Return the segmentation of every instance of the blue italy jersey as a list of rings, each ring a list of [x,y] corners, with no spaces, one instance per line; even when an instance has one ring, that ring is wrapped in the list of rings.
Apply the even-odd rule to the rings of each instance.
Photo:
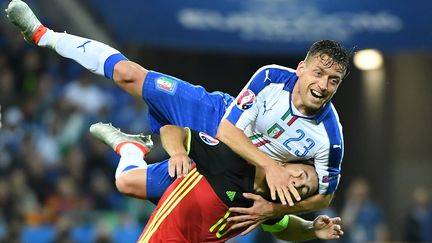
[[[295,108],[291,100],[293,88],[297,81],[298,77],[295,70],[277,65],[269,65],[261,68],[254,75],[227,110],[224,117],[245,133],[258,148],[274,159],[283,162],[303,160],[313,160],[319,179],[319,194],[326,194],[333,193],[336,189],[339,182],[341,164],[344,150],[342,128],[336,110],[330,101],[313,117],[305,117]]]

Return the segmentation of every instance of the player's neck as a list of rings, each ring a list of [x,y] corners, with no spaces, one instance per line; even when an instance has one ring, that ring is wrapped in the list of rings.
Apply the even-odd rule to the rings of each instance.
[[[308,111],[307,107],[306,107],[302,98],[301,97],[298,82],[297,83],[294,87],[291,96],[291,104],[292,110],[297,112],[301,114],[294,114],[297,115],[303,116],[305,117],[312,116],[315,114],[310,111]]]

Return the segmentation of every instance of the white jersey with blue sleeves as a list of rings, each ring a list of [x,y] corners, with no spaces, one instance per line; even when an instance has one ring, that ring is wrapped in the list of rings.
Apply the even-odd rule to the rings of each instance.
[[[291,96],[293,88],[298,78],[295,70],[277,65],[269,65],[261,68],[254,75],[225,113],[224,117],[237,127],[243,129],[245,133],[258,148],[274,159],[283,162],[303,160],[313,160],[319,179],[319,194],[330,194],[336,190],[340,177],[341,163],[344,151],[342,128],[336,111],[332,103],[327,103],[314,117],[305,117],[299,113],[292,103]]]

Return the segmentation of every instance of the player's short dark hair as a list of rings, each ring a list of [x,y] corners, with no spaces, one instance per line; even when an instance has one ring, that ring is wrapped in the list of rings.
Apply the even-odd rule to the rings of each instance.
[[[295,164],[302,164],[311,166],[315,168],[315,165],[313,159],[310,159],[306,160],[300,160],[290,161],[290,163]]]
[[[344,77],[348,76],[350,69],[350,61],[352,54],[352,50],[349,51],[342,46],[339,42],[332,40],[321,40],[312,44],[306,56],[305,60],[309,59],[308,58],[317,56],[318,57],[325,61],[324,66],[330,67],[335,64],[339,64],[345,73]],[[328,59],[324,59],[325,55],[329,57]]]

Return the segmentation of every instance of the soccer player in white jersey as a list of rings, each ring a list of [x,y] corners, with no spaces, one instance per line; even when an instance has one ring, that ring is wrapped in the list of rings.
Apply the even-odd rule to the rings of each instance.
[[[229,95],[221,92],[208,93],[202,86],[195,86],[174,77],[148,70],[129,60],[118,51],[111,47],[97,41],[51,30],[42,25],[27,4],[20,0],[12,0],[6,10],[9,20],[19,28],[28,42],[55,50],[61,56],[75,60],[90,71],[113,80],[118,86],[133,96],[143,98],[149,107],[150,123],[153,132],[158,133],[161,126],[171,124],[205,132],[221,140],[242,157],[259,168],[264,170],[273,201],[278,196],[283,205],[287,203],[293,207],[287,207],[277,204],[270,207],[259,198],[250,196],[257,204],[248,209],[235,209],[250,214],[236,219],[253,226],[271,216],[291,213],[312,211],[325,207],[329,204],[340,178],[340,166],[343,154],[343,142],[340,124],[335,110],[330,101],[347,72],[349,64],[349,54],[338,42],[326,40],[317,42],[312,45],[304,61],[300,62],[296,70],[274,65],[266,66],[258,70],[236,99]],[[141,198],[157,201],[165,190],[173,180],[170,176],[187,174],[191,162],[186,154],[179,154],[171,157],[169,161],[148,165],[142,163],[140,159],[129,156],[127,160],[120,161],[116,175],[116,183],[119,190],[126,194]],[[310,159],[314,161],[320,184],[320,194],[293,205],[294,200],[301,201],[295,186],[282,179],[287,177],[281,175],[280,164],[299,159]]]

